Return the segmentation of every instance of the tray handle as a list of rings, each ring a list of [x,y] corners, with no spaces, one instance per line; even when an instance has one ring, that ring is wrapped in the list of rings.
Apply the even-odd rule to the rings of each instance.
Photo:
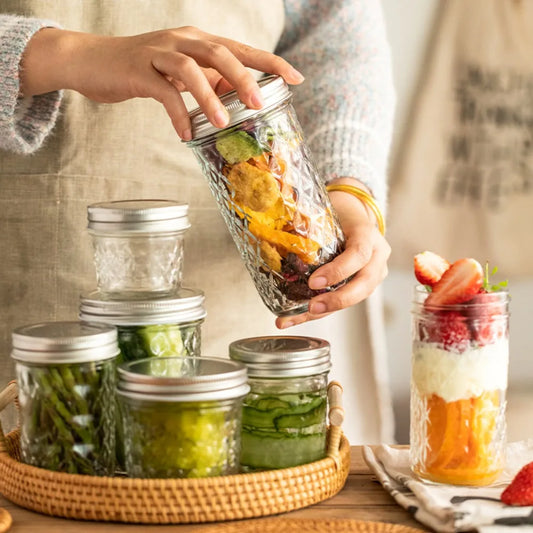
[[[18,395],[18,388],[15,380],[9,382],[7,386],[0,392],[0,413],[10,404],[17,401]],[[4,452],[6,450],[5,443],[5,436],[0,419],[0,452]]]
[[[328,443],[327,456],[332,458],[335,462],[338,469],[340,466],[340,444],[342,433],[342,424],[344,420],[344,409],[342,405],[342,397],[343,389],[339,382],[335,381],[328,383],[327,392],[329,407],[328,415],[330,426],[329,442]]]

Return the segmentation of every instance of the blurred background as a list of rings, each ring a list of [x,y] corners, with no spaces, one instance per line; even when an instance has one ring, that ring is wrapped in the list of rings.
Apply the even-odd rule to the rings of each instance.
[[[382,0],[392,53],[394,78],[397,92],[397,107],[391,166],[398,154],[403,135],[405,135],[418,94],[418,85],[427,51],[433,35],[442,3],[438,0]],[[533,276],[510,276],[500,268],[501,279],[508,279],[511,296],[509,389],[508,394],[508,424],[510,441],[533,437],[533,354],[529,345],[533,338],[531,327],[533,315]],[[390,376],[396,424],[396,438],[399,443],[408,443],[409,409],[410,349],[411,338],[410,325],[411,292],[414,284],[414,277],[411,269],[393,267],[384,285]],[[522,246],[531,247],[531,242],[523,242]],[[460,257],[447,257],[452,261]],[[477,257],[481,262],[487,258]],[[395,243],[391,242],[395,254]],[[437,249],[432,249],[438,253],[443,253]],[[389,225],[395,222],[389,219]],[[510,231],[509,238],[514,237]]]

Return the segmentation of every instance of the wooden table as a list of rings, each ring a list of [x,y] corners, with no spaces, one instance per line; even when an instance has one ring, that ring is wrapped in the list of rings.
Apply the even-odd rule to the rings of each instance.
[[[276,516],[288,519],[309,518],[338,519],[345,518],[361,520],[386,522],[411,526],[428,531],[417,522],[387,494],[370,472],[362,457],[360,446],[351,447],[351,468],[345,487],[333,498],[307,508]],[[9,533],[116,533],[167,532],[171,531],[180,533],[192,531],[200,533],[208,524],[198,525],[137,525],[101,522],[77,521],[51,517],[23,509],[8,501],[0,495],[0,507],[5,507],[11,514],[14,521]],[[239,522],[235,522],[237,530]]]

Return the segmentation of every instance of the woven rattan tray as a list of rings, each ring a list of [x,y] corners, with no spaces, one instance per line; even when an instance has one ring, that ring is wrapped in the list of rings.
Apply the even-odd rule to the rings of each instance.
[[[96,477],[55,472],[20,463],[19,430],[14,430],[5,436],[0,430],[0,492],[9,500],[27,509],[54,516],[76,519],[154,524],[213,522],[266,516],[302,508],[332,497],[342,489],[348,476],[350,461],[350,447],[339,425],[332,425],[342,419],[338,383],[330,385],[330,428],[328,432],[328,456],[323,460],[291,468],[254,473],[198,479],[137,479],[117,477]],[[12,382],[0,395],[0,411],[8,404],[16,400],[16,385]]]

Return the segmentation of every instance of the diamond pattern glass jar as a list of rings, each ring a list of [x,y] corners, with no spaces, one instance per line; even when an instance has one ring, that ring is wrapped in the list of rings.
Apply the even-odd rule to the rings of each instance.
[[[428,293],[423,287],[416,287],[413,314],[410,450],[412,468],[419,477],[432,482],[459,485],[487,485],[496,480],[504,466],[505,444],[505,402],[509,353],[508,334],[508,293],[504,291],[477,294],[472,300],[461,304],[434,306],[428,307],[425,303]]]
[[[98,289],[105,294],[119,298],[142,297],[154,297],[155,293],[163,294],[169,293],[178,288],[181,282],[183,255],[183,241],[184,233],[190,226],[187,214],[188,210],[187,204],[166,200],[123,200],[99,203],[88,206],[88,230],[93,239],[94,257]]]
[[[138,478],[196,478],[227,475],[238,473],[239,465],[242,400],[249,390],[245,366],[229,360],[203,357],[193,358],[151,358],[119,365],[118,397],[123,415],[123,428],[125,444],[125,462],[128,475]]]
[[[27,464],[51,470],[70,473],[92,475],[113,475],[115,463],[115,358],[118,353],[117,335],[115,327],[110,326],[72,322],[50,322],[22,327],[14,330],[12,337],[13,341],[12,357],[16,362],[16,372],[19,394],[21,425],[21,446],[22,460]]]
[[[271,76],[258,81],[266,103],[262,111],[252,110],[244,106],[233,91],[220,98],[230,114],[230,125],[222,131],[212,126],[200,109],[190,112],[194,139],[188,143],[195,153],[236,245],[261,297],[268,308],[278,316],[297,314],[307,310],[309,298],[319,293],[308,288],[308,280],[313,271],[325,263],[330,261],[344,249],[344,238],[323,183],[314,167],[291,101],[291,94],[285,82],[279,77]]]

